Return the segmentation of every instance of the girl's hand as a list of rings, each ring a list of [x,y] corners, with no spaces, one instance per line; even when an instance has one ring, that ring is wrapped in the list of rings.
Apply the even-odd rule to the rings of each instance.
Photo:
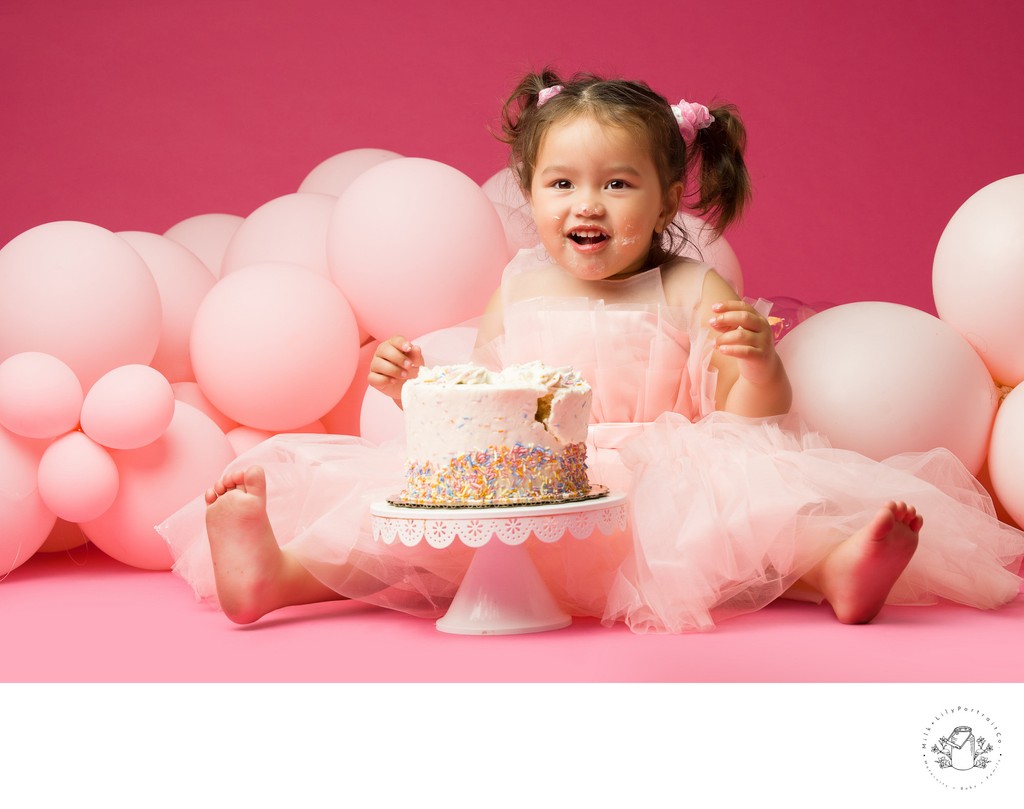
[[[400,404],[402,387],[407,380],[416,377],[424,361],[420,348],[412,344],[399,334],[379,344],[371,361],[368,379],[370,386],[392,398]]]
[[[751,305],[739,300],[725,300],[712,305],[713,316],[709,320],[710,327],[717,332],[716,347],[721,354],[734,358],[738,361],[740,376],[755,384],[762,384],[769,381],[775,376],[778,363],[771,326],[766,318],[756,311]]]

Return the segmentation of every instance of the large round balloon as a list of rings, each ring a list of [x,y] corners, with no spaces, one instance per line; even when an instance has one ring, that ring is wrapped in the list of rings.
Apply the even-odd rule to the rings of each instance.
[[[228,244],[236,231],[243,221],[243,217],[234,214],[216,213],[208,213],[190,217],[177,223],[167,230],[163,235],[187,248],[201,260],[216,278],[220,278],[222,260]]]
[[[173,415],[175,397],[170,383],[154,368],[141,365],[129,365],[114,369],[99,379],[85,396],[81,414],[81,427],[85,434],[102,446],[115,449],[135,449],[154,442],[168,426]]]
[[[294,429],[319,419],[338,403],[351,381],[358,361],[358,333],[351,307],[336,286],[323,276],[293,265],[263,264],[241,269],[222,278],[203,301],[196,315],[191,340],[192,364],[201,390],[217,410],[242,425],[275,432]]]
[[[0,426],[0,578],[26,561],[41,547],[54,525],[56,517],[45,505],[39,493],[37,473],[41,457],[48,442],[18,436]]]
[[[222,276],[253,264],[272,262],[295,264],[329,277],[326,250],[327,231],[337,198],[326,194],[303,192],[290,194],[270,200],[251,213],[235,232],[225,251],[222,264]]]
[[[46,352],[62,360],[74,371],[85,389],[109,369],[131,363],[149,364],[155,353],[161,332],[161,304],[157,284],[141,256],[121,238],[100,227],[82,222],[64,221],[40,225],[16,237],[0,251],[0,359],[25,351]]]
[[[167,546],[154,527],[187,502],[200,495],[222,474],[224,468],[235,456],[226,437],[207,416],[189,405],[178,401],[170,426],[158,440],[143,448],[131,450],[112,450],[110,454],[118,470],[120,485],[115,501],[100,517],[81,526],[86,536],[104,552],[121,562],[141,569],[168,570],[173,561]]]
[[[1002,385],[1015,386],[1024,380],[1024,319],[1019,315],[1024,307],[1024,173],[998,180],[975,193],[956,211],[940,237],[933,262],[933,291],[938,315],[964,336],[982,357],[994,378]]]
[[[149,268],[158,286],[161,303],[162,316],[160,340],[150,365],[172,382],[194,380],[189,351],[189,338],[196,310],[216,281],[215,276],[193,252],[167,237],[139,231],[117,233],[140,254]]]
[[[107,451],[81,432],[74,431],[63,436],[49,445],[41,457],[38,472],[39,493],[48,509],[61,519],[71,522],[81,522],[94,519],[104,513],[114,501],[118,491],[119,481],[116,466]]]
[[[75,374],[66,364],[51,355],[39,352],[24,352],[10,357],[0,364],[0,424],[18,435],[34,438],[54,438],[77,427],[83,400],[83,391]]]
[[[998,500],[1018,525],[1024,526],[1024,386],[1018,386],[1011,391],[1003,401],[997,413],[992,431],[988,462],[989,477]]]
[[[500,280],[501,272],[509,257],[504,231],[495,209],[480,187],[458,170],[434,160],[403,158],[380,163],[357,177],[337,202],[328,236],[328,257],[333,277],[350,302],[360,324],[376,339],[386,339],[396,334],[416,334],[454,325],[480,314]]]
[[[983,363],[967,342],[948,325],[925,312],[892,303],[862,302],[838,306],[816,314],[797,326],[777,346],[788,372],[794,395],[793,407],[812,427],[827,436],[835,446],[850,449],[877,460],[902,452],[947,447],[973,472],[979,471],[985,459],[990,431],[998,402],[998,392]]]
[[[326,194],[338,197],[345,191],[354,179],[367,170],[381,163],[402,157],[402,155],[388,150],[373,148],[357,148],[337,154],[325,160],[312,169],[299,186],[298,191]]]

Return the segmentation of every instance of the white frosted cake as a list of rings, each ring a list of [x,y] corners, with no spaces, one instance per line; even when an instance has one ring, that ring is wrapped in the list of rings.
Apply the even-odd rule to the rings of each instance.
[[[591,403],[591,388],[572,368],[551,368],[539,363],[529,363],[494,372],[472,364],[424,368],[402,387],[408,460],[406,486],[399,496],[403,503],[446,506],[556,502],[588,495],[590,487],[586,469],[586,442]]]

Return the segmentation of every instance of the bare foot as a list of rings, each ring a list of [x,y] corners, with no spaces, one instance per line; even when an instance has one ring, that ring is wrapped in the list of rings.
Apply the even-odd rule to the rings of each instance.
[[[913,507],[901,502],[889,501],[868,524],[834,549],[804,580],[824,595],[841,622],[851,624],[868,623],[879,613],[890,591],[916,550],[923,519]]]
[[[218,597],[222,609],[233,622],[245,624],[250,623],[271,611],[284,606],[337,599],[341,597],[317,580],[281,549],[273,532],[266,510],[266,478],[262,468],[255,466],[242,471],[228,473],[206,492],[206,522],[213,561]]]

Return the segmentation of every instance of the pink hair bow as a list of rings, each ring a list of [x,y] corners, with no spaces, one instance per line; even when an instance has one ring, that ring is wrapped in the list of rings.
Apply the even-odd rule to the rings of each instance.
[[[564,89],[562,85],[556,85],[542,89],[539,93],[537,101],[537,108],[541,107],[558,94]]]
[[[688,142],[692,141],[698,131],[707,128],[715,119],[710,113],[707,107],[701,104],[682,100],[677,104],[670,105],[677,122],[684,141]]]

